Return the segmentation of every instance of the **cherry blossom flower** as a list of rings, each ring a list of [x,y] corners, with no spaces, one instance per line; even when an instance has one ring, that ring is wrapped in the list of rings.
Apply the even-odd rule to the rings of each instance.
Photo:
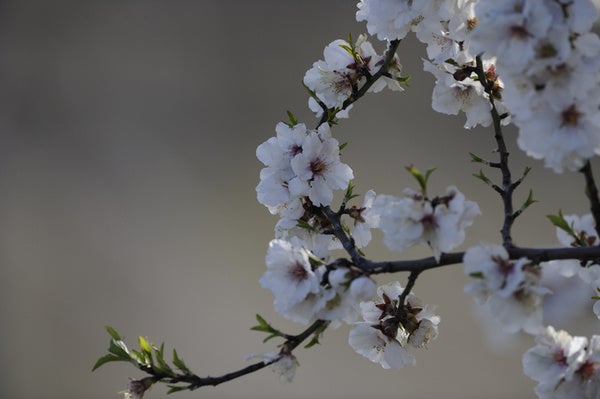
[[[292,382],[294,376],[299,363],[296,357],[292,353],[286,354],[269,352],[265,353],[254,353],[249,355],[244,358],[244,361],[249,361],[255,359],[262,359],[265,364],[270,364],[273,372],[278,375],[281,383],[288,383]]]
[[[528,259],[522,258],[514,262],[510,260],[504,247],[497,245],[484,245],[469,248],[466,252],[463,259],[465,273],[476,280],[465,287],[465,292],[475,296],[476,301],[481,304],[485,304],[495,319],[499,321],[505,331],[513,333],[522,330],[531,334],[538,334],[542,327],[542,300],[544,295],[549,294],[550,290],[540,285],[541,273],[542,269],[537,265],[530,263]]]
[[[400,198],[387,195],[376,195],[372,208],[364,213],[368,217],[379,217],[379,227],[384,233],[384,242],[389,249],[399,252],[414,245],[425,243],[431,247],[434,257],[439,260],[442,252],[448,252],[463,243],[465,236],[464,229],[472,224],[474,217],[480,213],[478,205],[474,202],[466,200],[463,194],[454,187],[448,187],[445,195],[430,200],[418,193],[409,189],[405,190],[405,196]]]
[[[536,391],[542,390],[546,387],[550,387],[555,388],[562,381],[571,380],[579,367],[583,364],[583,360],[585,356],[585,348],[587,344],[587,338],[583,337],[573,337],[565,331],[556,331],[552,326],[548,326],[543,333],[536,337],[536,346],[526,351],[523,356],[523,363],[524,373],[534,380],[540,383]]]
[[[338,141],[330,136],[329,124],[322,124],[317,132],[311,131],[306,137],[302,144],[302,150],[291,161],[291,167],[295,175],[288,183],[290,193],[295,196],[308,196],[314,205],[329,205],[333,198],[333,190],[340,189],[346,189],[353,176],[352,168],[340,161]]]
[[[309,260],[307,251],[301,247],[297,241],[292,242],[278,239],[270,241],[266,259],[267,270],[261,278],[260,283],[262,287],[271,290],[275,298],[274,303],[275,309],[283,315],[289,317],[288,311],[304,301],[310,294],[314,295],[319,293],[320,289],[320,277],[313,271]]]
[[[415,357],[407,350],[407,346],[418,347],[425,347],[429,341],[435,339],[438,333],[439,316],[434,315],[431,307],[423,304],[413,293],[409,294],[403,304],[398,303],[404,289],[396,282],[378,287],[377,292],[379,298],[378,302],[362,302],[360,306],[364,322],[356,323],[349,336],[349,343],[355,351],[373,362],[380,363],[383,368],[398,368],[415,364]]]
[[[320,60],[314,63],[312,68],[307,71],[303,80],[306,87],[312,91],[316,97],[309,100],[309,108],[320,117],[323,112],[322,105],[318,103],[317,98],[326,108],[339,110],[335,117],[347,118],[349,109],[342,110],[345,101],[366,82],[366,78],[375,74],[380,68],[385,58],[377,54],[366,35],[360,35],[354,44],[340,39],[336,40],[324,48],[324,60]],[[373,83],[368,92],[378,92],[387,87],[394,91],[403,91],[400,82],[402,67],[395,54],[388,66],[387,74]]]

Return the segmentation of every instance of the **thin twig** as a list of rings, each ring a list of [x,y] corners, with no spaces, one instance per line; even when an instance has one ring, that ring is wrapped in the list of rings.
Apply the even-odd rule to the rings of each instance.
[[[598,191],[593,174],[593,173],[589,159],[584,166],[580,171],[584,175],[586,184],[585,192],[590,202],[591,213],[592,213],[595,223],[595,230],[600,238],[600,201]]]
[[[501,170],[502,178],[502,186],[501,190],[497,190],[501,194],[504,210],[504,220],[501,233],[503,244],[506,248],[512,247],[511,229],[515,219],[519,215],[514,213],[512,195],[516,187],[512,182],[511,173],[508,164],[509,153],[506,144],[504,140],[501,123],[502,117],[498,112],[495,105],[493,89],[494,85],[494,81],[488,81],[484,71],[482,59],[479,55],[476,59],[476,67],[475,71],[479,80],[488,96],[492,108],[491,113],[495,133],[494,137],[498,147],[497,149],[500,157],[500,162],[493,165]]]
[[[194,374],[179,374],[174,377],[159,373],[153,372],[153,369],[143,369],[146,373],[153,375],[157,381],[163,381],[169,384],[173,384],[184,383],[189,385],[185,388],[191,391],[204,386],[215,386],[257,371],[266,367],[279,360],[278,358],[269,362],[262,361],[252,364],[239,370],[235,371],[216,377],[200,377]],[[317,331],[327,326],[330,321],[321,320],[317,320],[301,333],[297,335],[289,337],[282,346],[289,353],[298,346],[310,336]]]

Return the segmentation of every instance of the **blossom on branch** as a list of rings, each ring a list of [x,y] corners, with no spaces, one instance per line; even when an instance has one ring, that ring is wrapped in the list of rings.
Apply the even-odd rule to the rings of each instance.
[[[357,92],[366,81],[377,72],[384,62],[384,56],[378,55],[365,35],[360,35],[354,44],[340,39],[336,40],[324,48],[324,60],[320,60],[314,63],[312,68],[307,71],[303,79],[305,86],[315,94],[316,100],[312,96],[308,106],[320,117],[323,111],[316,101],[320,101],[325,107],[331,109],[342,110],[344,102]],[[375,93],[381,91],[386,87],[395,91],[403,91],[400,81],[402,68],[396,55],[394,55],[383,78],[375,81],[368,91]],[[347,117],[347,109],[339,113],[339,117]]]
[[[278,375],[281,383],[288,383],[292,382],[294,376],[299,363],[296,357],[292,353],[286,354],[269,352],[265,353],[254,353],[249,355],[244,358],[244,361],[249,361],[255,359],[262,359],[265,364],[270,364],[273,372]]]
[[[532,263],[526,258],[521,258],[516,261],[511,261],[504,247],[497,245],[482,245],[469,248],[466,252],[463,259],[465,274],[475,279],[465,286],[465,293],[473,295],[479,304],[486,304],[490,313],[502,326],[505,331],[513,333],[522,330],[531,334],[536,334],[540,332],[543,326],[542,319],[542,304],[543,296],[550,293],[550,290],[539,285],[542,271],[541,267]]]
[[[379,217],[379,223],[377,227],[383,231],[385,244],[389,249],[399,252],[414,245],[428,244],[432,250],[434,256],[438,261],[442,252],[448,252],[463,243],[465,236],[465,228],[471,225],[475,217],[480,214],[479,206],[474,202],[467,200],[463,194],[454,187],[448,187],[445,195],[429,199],[422,194],[406,188],[404,197],[396,197],[388,195],[377,195],[371,209],[366,212],[367,217]]]
[[[539,383],[534,390],[540,399],[566,399],[571,398],[594,399],[599,397],[600,393],[600,336],[594,335],[588,343],[587,337],[573,337],[565,331],[557,331],[549,325],[543,333],[536,337],[536,346],[525,352],[523,356],[523,365],[525,374]]]
[[[360,305],[364,322],[358,322],[349,334],[349,343],[355,351],[373,362],[380,363],[383,368],[398,368],[415,364],[415,357],[408,351],[407,346],[420,348],[425,347],[429,341],[437,337],[440,318],[433,313],[433,308],[428,305],[424,305],[413,293],[407,295],[403,304],[399,302],[404,289],[396,282],[377,288],[378,302],[362,302]]]

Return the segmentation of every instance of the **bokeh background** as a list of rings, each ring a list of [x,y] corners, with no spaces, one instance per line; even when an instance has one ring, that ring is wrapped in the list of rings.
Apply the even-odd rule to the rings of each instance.
[[[133,345],[139,334],[177,350],[195,372],[202,375],[217,375],[243,367],[245,354],[275,350],[274,343],[262,344],[263,335],[249,330],[257,312],[290,333],[302,330],[273,313],[271,293],[260,288],[258,280],[264,271],[264,257],[276,220],[256,201],[255,190],[261,165],[255,158],[255,147],[274,134],[274,126],[290,110],[311,127],[317,122],[307,109],[302,77],[329,42],[365,31],[364,24],[355,23],[355,2],[345,1],[20,1],[1,1],[0,11],[0,397],[14,399],[118,398],[129,377],[144,376],[127,364],[112,364],[90,373],[95,360],[105,353],[109,340],[103,326],[112,325]],[[534,384],[521,374],[521,352],[532,345],[531,337],[501,338],[479,320],[472,301],[461,293],[466,280],[459,265],[422,274],[414,290],[425,302],[437,304],[442,320],[440,337],[426,350],[416,352],[416,368],[389,371],[358,356],[347,344],[348,327],[326,332],[320,347],[297,352],[301,366],[293,383],[282,385],[268,369],[221,386],[173,396],[184,398],[484,398],[532,398]],[[502,217],[498,195],[470,175],[480,168],[469,162],[468,151],[493,158],[494,143],[490,129],[463,130],[464,118],[435,114],[430,108],[433,79],[421,71],[424,48],[410,37],[400,45],[399,56],[412,83],[405,92],[366,96],[333,131],[340,142],[349,142],[342,159],[354,168],[358,193],[370,189],[395,195],[414,183],[403,167],[411,163],[422,169],[438,167],[431,180],[431,192],[441,192],[452,183],[480,205],[483,214],[469,230],[466,245],[498,241]],[[543,216],[561,209],[566,213],[587,213],[582,176],[575,174],[556,175],[521,154],[514,146],[516,131],[507,129],[515,175],[531,164],[534,169],[517,195],[517,204],[524,200],[530,187],[539,201],[516,222],[514,233],[517,244],[536,246],[555,245],[554,231]],[[393,255],[376,242],[366,250],[369,257],[378,260],[427,256],[424,249]],[[596,324],[582,320],[569,323],[572,331],[587,335],[599,330]],[[146,397],[163,398],[166,390],[157,386]],[[405,277],[385,275],[380,282]]]

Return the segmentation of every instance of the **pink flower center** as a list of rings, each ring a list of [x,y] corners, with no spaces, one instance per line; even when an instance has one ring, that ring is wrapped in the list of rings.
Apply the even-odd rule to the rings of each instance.
[[[553,360],[557,363],[562,366],[567,366],[567,358],[565,355],[563,350],[561,349],[557,349],[553,354]]]
[[[327,169],[327,164],[318,158],[310,162],[310,170],[313,174],[314,175],[318,176],[323,175],[323,174]]]
[[[306,279],[308,275],[307,271],[302,264],[298,263],[296,263],[289,271],[290,276],[291,275],[292,279],[298,282],[300,282]]]
[[[577,370],[577,374],[584,380],[589,380],[594,375],[596,370],[599,366],[597,364],[589,360],[588,360]]]
[[[562,115],[562,121],[561,126],[565,126],[568,125],[573,126],[577,126],[579,121],[579,119],[583,114],[581,113],[577,110],[575,105],[573,104],[562,112],[561,117]]]

